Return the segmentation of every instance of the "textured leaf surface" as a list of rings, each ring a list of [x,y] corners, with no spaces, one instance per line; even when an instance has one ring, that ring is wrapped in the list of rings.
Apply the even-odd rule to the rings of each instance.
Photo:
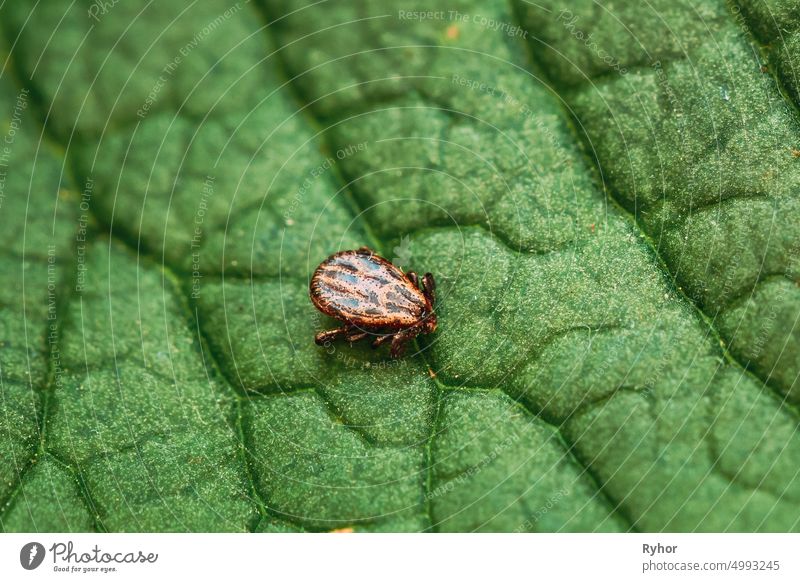
[[[0,81],[3,137],[14,135],[0,184],[0,268],[7,278],[0,295],[0,521],[6,531],[318,531],[353,527],[358,531],[795,531],[800,529],[800,385],[800,196],[800,129],[796,41],[800,15],[790,2],[699,0],[616,3],[585,1],[405,3],[267,1],[113,5],[99,14],[88,0],[70,4],[17,2],[0,9],[6,63]],[[397,362],[362,345],[315,346],[311,337],[334,323],[316,312],[306,294],[309,274],[329,253],[366,244],[404,267],[437,275],[439,330],[423,337]]]

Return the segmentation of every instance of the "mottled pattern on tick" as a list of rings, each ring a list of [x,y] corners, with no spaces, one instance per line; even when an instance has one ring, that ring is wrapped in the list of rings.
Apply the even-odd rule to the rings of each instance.
[[[325,314],[345,322],[358,322],[359,326],[394,329],[402,329],[417,323],[428,306],[425,296],[406,276],[398,267],[379,256],[357,251],[345,251],[332,255],[319,266],[313,275],[310,288],[312,302]]]

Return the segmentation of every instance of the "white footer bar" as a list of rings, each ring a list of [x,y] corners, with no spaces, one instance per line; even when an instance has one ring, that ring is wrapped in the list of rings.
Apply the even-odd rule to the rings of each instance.
[[[255,575],[264,580],[313,579],[331,582],[437,580],[549,580],[584,576],[594,580],[800,580],[800,535],[784,534],[339,534],[0,534],[0,580],[175,580],[193,576],[239,580]]]

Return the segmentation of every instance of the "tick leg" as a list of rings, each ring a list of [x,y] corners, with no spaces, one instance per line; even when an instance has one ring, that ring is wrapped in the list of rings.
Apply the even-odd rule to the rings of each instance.
[[[435,292],[436,286],[434,278],[431,273],[425,273],[425,274],[422,280],[422,289],[425,294],[428,298],[432,305],[435,301]]]
[[[361,246],[363,247],[358,248],[356,252],[360,254],[364,254],[371,255],[376,254],[370,248],[366,246]]]
[[[357,332],[355,333],[347,334],[346,339],[348,342],[353,343],[363,339],[368,336],[368,332]]]
[[[412,271],[407,271],[409,272],[405,273],[406,277],[411,281],[414,286],[418,288],[419,286],[418,276],[416,272]]]
[[[392,339],[390,353],[391,358],[399,358],[405,350],[405,347],[407,343],[418,335],[419,330],[413,327],[396,333]]]
[[[405,350],[405,345],[411,338],[403,334],[396,334],[393,338],[391,344],[390,354],[391,358],[395,359],[400,357]]]
[[[386,334],[380,336],[374,340],[372,344],[372,349],[377,348],[384,344],[387,341],[391,340],[397,334]]]
[[[338,338],[347,335],[350,331],[350,326],[345,325],[338,328],[317,333],[315,337],[315,343],[320,346]]]

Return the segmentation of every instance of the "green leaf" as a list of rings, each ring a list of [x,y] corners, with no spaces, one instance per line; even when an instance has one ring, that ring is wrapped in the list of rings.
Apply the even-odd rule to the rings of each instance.
[[[0,79],[4,135],[16,133],[0,203],[0,268],[8,280],[0,294],[0,523],[5,531],[328,531],[795,531],[800,529],[800,386],[800,207],[800,130],[793,44],[800,16],[787,2],[659,1],[640,3],[461,1],[420,5],[367,2],[301,4],[279,0],[243,4],[218,0],[190,6],[119,3],[93,16],[90,5],[5,5],[0,17],[9,63]],[[409,269],[436,274],[439,329],[418,339],[401,361],[363,345],[315,346],[312,335],[336,324],[315,311],[307,296],[308,277],[328,254],[366,244]]]

